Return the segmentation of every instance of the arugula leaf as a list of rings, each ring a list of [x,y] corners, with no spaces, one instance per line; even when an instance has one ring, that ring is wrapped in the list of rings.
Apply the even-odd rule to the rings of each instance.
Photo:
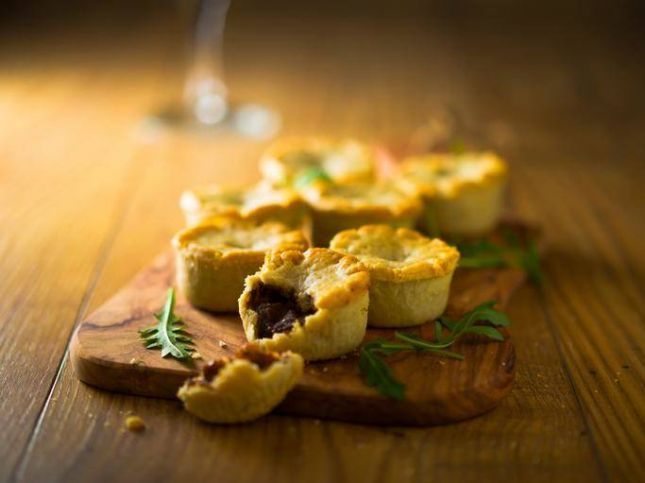
[[[177,359],[182,360],[189,359],[194,349],[192,346],[193,342],[190,336],[186,331],[183,321],[174,314],[175,298],[175,292],[173,288],[169,288],[167,294],[166,301],[161,312],[153,314],[158,321],[158,324],[154,326],[140,330],[139,333],[146,349],[161,349],[161,357],[171,356]]]
[[[488,301],[467,312],[458,320],[454,321],[445,316],[436,321],[434,325],[434,340],[427,340],[417,335],[403,332],[395,332],[395,341],[379,339],[368,342],[361,349],[359,359],[359,368],[367,385],[374,387],[382,394],[399,400],[405,398],[405,385],[396,379],[384,358],[389,355],[405,351],[430,352],[438,356],[460,360],[464,359],[463,355],[445,349],[453,345],[463,334],[474,334],[483,336],[496,341],[504,341],[504,335],[494,327],[506,327],[510,325],[510,320],[505,314],[494,309],[495,301]],[[444,326],[449,332],[444,335]],[[486,323],[491,325],[481,325]]]
[[[485,326],[474,326],[469,328],[466,332],[471,334],[475,334],[482,335],[494,340],[499,341],[503,341],[504,337],[498,330],[493,327]]]
[[[374,387],[382,394],[400,400],[404,398],[405,392],[405,386],[395,379],[390,368],[379,354],[375,345],[372,350],[362,350],[359,359],[359,367],[361,371],[365,376],[366,383],[370,386]]]
[[[295,178],[294,183],[294,187],[299,188],[303,188],[307,186],[315,181],[319,180],[331,183],[333,181],[327,172],[323,169],[319,167],[311,167],[301,173]]]
[[[497,244],[487,240],[458,244],[457,247],[461,255],[459,266],[466,268],[485,268],[518,267],[525,271],[530,281],[536,285],[541,285],[543,279],[541,271],[539,254],[535,240],[530,240],[526,246],[522,245],[515,234],[508,232],[505,237],[505,245]]]

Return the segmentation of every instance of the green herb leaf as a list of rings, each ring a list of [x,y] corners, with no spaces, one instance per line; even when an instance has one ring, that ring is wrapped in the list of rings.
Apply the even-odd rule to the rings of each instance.
[[[463,355],[445,349],[453,345],[463,334],[475,334],[484,336],[497,341],[504,341],[504,335],[493,326],[499,326],[506,327],[510,325],[510,319],[505,314],[494,309],[495,301],[489,301],[481,304],[465,314],[458,320],[454,321],[445,316],[436,321],[434,325],[434,341],[427,340],[417,335],[403,332],[395,332],[395,341],[379,339],[368,342],[361,349],[359,359],[359,368],[366,383],[370,386],[374,387],[383,395],[397,399],[403,399],[405,395],[405,385],[396,379],[384,358],[390,355],[405,351],[430,352],[440,357],[444,357],[463,360]],[[449,330],[448,334],[443,334],[443,327]],[[482,322],[491,325],[481,325]]]
[[[327,172],[323,169],[319,167],[311,167],[301,173],[295,178],[294,183],[294,187],[299,188],[303,188],[314,182],[318,180],[331,183],[333,182],[331,178]]]
[[[161,349],[161,357],[171,356],[180,360],[190,359],[190,353],[194,351],[192,339],[186,331],[182,320],[174,314],[175,298],[174,288],[170,288],[167,293],[166,302],[161,312],[154,314],[155,318],[158,320],[158,324],[154,326],[140,330],[139,333],[146,349]]]
[[[505,238],[506,243],[502,245],[493,243],[487,240],[458,244],[457,247],[461,254],[459,266],[466,268],[487,268],[518,267],[524,270],[532,283],[539,286],[543,279],[540,267],[540,258],[535,240],[531,240],[524,247],[514,233],[508,232]]]
[[[498,330],[493,327],[487,326],[474,326],[467,329],[466,333],[482,335],[494,340],[499,341],[503,341],[504,337]]]
[[[359,361],[359,367],[361,371],[365,376],[366,383],[370,386],[374,387],[382,394],[389,397],[400,400],[404,398],[405,392],[405,386],[395,379],[390,368],[381,357],[376,350],[367,350],[363,349],[360,354]]]

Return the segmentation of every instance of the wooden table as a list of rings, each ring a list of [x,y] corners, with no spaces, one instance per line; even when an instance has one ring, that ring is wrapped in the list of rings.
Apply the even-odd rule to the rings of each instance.
[[[576,26],[574,10],[558,22],[533,23],[530,12],[511,23],[444,12],[434,17],[428,9],[368,15],[329,11],[321,15],[245,10],[233,6],[227,39],[228,78],[235,98],[261,101],[281,110],[286,134],[354,135],[373,142],[405,140],[436,111],[448,107],[460,115],[466,137],[502,152],[513,166],[510,202],[516,212],[543,225],[548,245],[543,289],[524,287],[509,308],[518,358],[517,383],[499,409],[469,422],[436,428],[381,428],[272,415],[244,426],[215,427],[202,424],[183,411],[179,403],[104,393],[78,382],[68,362],[67,346],[75,325],[163,249],[182,222],[176,201],[183,188],[207,181],[244,183],[256,179],[255,161],[265,144],[229,135],[159,132],[141,119],[177,92],[181,81],[181,31],[166,11],[116,27],[109,19],[97,26],[24,32],[0,28],[0,295],[0,480],[41,481],[355,481],[642,481],[645,476],[643,329],[645,252],[643,248],[644,116],[642,37],[615,19]],[[124,430],[124,418],[131,413],[142,416],[148,427],[141,435]]]

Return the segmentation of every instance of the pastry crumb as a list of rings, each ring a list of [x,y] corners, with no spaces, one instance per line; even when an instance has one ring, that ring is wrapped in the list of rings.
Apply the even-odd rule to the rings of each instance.
[[[193,352],[191,356],[193,360],[194,359],[199,360],[203,359],[202,355],[198,352]]]
[[[220,341],[218,343],[219,347],[224,348],[228,347],[228,344],[222,340],[218,340]]]
[[[141,359],[132,357],[129,362],[132,365],[143,365],[143,361]]]
[[[126,417],[125,424],[126,428],[130,431],[136,432],[140,432],[144,430],[146,426],[142,418],[138,416],[132,416]]]

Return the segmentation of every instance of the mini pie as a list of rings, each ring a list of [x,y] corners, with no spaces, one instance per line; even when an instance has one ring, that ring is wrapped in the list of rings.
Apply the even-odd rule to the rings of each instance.
[[[424,201],[425,207],[421,225],[427,234],[435,235],[439,233],[454,237],[470,237],[484,234],[492,230],[498,222],[502,211],[503,195],[507,177],[507,165],[499,156],[489,152],[477,153],[472,152],[458,155],[448,154],[431,154],[407,159],[402,163],[400,180],[403,187],[419,194]]]
[[[367,224],[385,223],[396,227],[414,227],[421,212],[422,205],[417,195],[403,190],[395,184],[387,182],[344,185],[313,185],[302,191],[303,196],[311,206],[312,210],[314,233],[314,245],[319,246],[326,246],[334,235],[340,231],[361,226]]]
[[[248,188],[227,188],[217,185],[212,185],[200,187],[184,192],[180,199],[180,205],[185,217],[188,226],[193,226],[211,217],[220,215],[235,216],[260,222],[265,221],[279,221],[294,229],[303,229],[307,235],[311,235],[311,221],[306,204],[302,201],[297,192],[287,188],[275,189],[268,183],[262,182]]]
[[[305,360],[330,359],[349,352],[358,346],[365,335],[367,320],[369,275],[355,257],[345,255],[323,248],[314,248],[306,251],[280,248],[269,252],[260,271],[246,279],[244,292],[239,300],[239,309],[247,339],[267,349],[277,351],[291,350],[301,354]]]
[[[190,379],[179,389],[178,396],[183,402],[186,410],[203,420],[216,423],[234,423],[251,421],[268,413],[283,400],[286,395],[296,384],[302,375],[304,362],[301,356],[290,352],[278,353],[266,351],[258,347],[248,344],[238,351],[235,358],[224,358],[206,365],[199,376]]]
[[[344,183],[360,181],[369,181],[374,177],[375,155],[373,150],[354,140],[346,140],[335,142],[328,141],[317,138],[307,138],[303,139],[285,139],[272,144],[260,159],[260,169],[264,178],[276,186],[289,186],[298,185],[301,176],[311,170],[324,172],[334,183]]]
[[[452,275],[458,263],[459,255],[458,251],[439,239],[429,239],[415,231],[404,228],[396,229],[386,225],[371,225],[338,233],[331,242],[330,249],[356,256],[370,273],[370,296],[368,325],[378,327],[402,327],[419,325],[436,318],[442,314],[446,307]]]
[[[244,287],[245,277],[256,272],[262,264],[267,250],[282,245],[305,250],[309,243],[303,233],[297,230],[292,230],[283,224],[275,222],[258,223],[254,221],[227,217],[216,217],[196,226],[182,230],[174,238],[172,242],[176,255],[177,283],[189,302],[197,307],[214,311],[237,311],[238,306],[237,301]]]

